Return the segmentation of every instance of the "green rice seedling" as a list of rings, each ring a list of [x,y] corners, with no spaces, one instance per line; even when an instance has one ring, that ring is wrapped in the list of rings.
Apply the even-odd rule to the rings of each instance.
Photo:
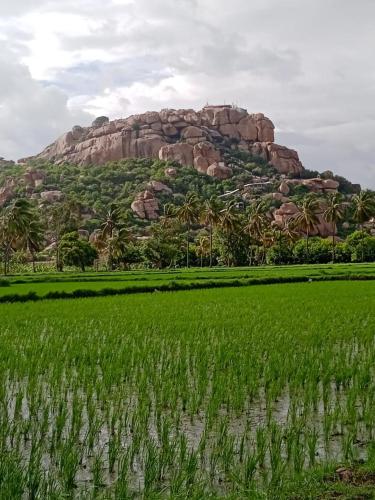
[[[77,472],[79,467],[80,459],[78,452],[75,447],[74,443],[68,441],[60,447],[59,452],[59,464],[59,471],[64,488],[67,492],[71,492],[75,486],[75,480]]]
[[[92,473],[93,483],[94,489],[98,489],[103,487],[105,485],[104,481],[102,456],[103,456],[101,449],[99,452],[95,453],[92,463],[92,469],[91,467]]]
[[[309,461],[310,468],[314,466],[316,461],[317,445],[318,444],[319,434],[316,428],[314,426],[313,428],[308,430],[306,437],[306,443],[308,451]]]
[[[265,459],[267,448],[267,434],[266,429],[262,427],[258,427],[256,430],[256,444],[257,458],[257,462],[261,465],[259,466],[264,466]]]

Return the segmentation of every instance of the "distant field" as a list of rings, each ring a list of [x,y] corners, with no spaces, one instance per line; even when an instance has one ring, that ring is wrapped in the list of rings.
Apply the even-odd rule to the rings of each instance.
[[[336,498],[340,490],[357,494],[341,498],[371,498],[371,475],[359,485],[337,485],[331,472],[338,466],[366,462],[371,471],[375,464],[375,314],[375,282],[286,283],[282,285],[192,291],[0,305],[0,489],[2,498],[150,498],[154,499],[217,498]],[[176,272],[181,277],[231,276],[254,270],[236,270]],[[310,268],[254,269],[256,273],[321,271]],[[168,273],[131,273],[146,279],[168,277]],[[337,272],[359,271],[357,266],[322,267]],[[32,286],[72,286],[72,282],[62,283],[33,283]],[[115,283],[126,287],[126,274],[119,274]],[[374,267],[361,265],[361,272],[373,273]]]
[[[151,291],[161,286],[173,282],[181,284],[214,282],[218,284],[237,280],[296,277],[317,278],[327,276],[348,276],[352,275],[371,276],[375,277],[375,264],[339,264],[335,265],[313,265],[240,268],[226,268],[179,270],[155,271],[136,271],[105,273],[73,273],[22,275],[11,276],[7,279],[11,286],[0,287],[0,297],[17,294],[22,295],[33,292],[42,297],[51,292],[65,292],[70,293],[76,290],[86,290],[123,289],[137,287],[148,287]]]

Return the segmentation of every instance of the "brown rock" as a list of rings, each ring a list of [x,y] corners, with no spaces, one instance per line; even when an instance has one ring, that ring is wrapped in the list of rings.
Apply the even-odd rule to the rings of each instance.
[[[251,115],[255,121],[256,127],[258,132],[257,133],[258,141],[263,142],[274,142],[274,126],[271,120],[267,119],[262,113],[259,113]]]
[[[161,182],[154,180],[153,180],[148,183],[148,188],[156,192],[161,192],[166,194],[170,194],[173,192],[172,191],[168,186]]]
[[[176,177],[177,173],[177,170],[174,168],[166,168],[164,172],[166,176],[171,177],[171,178]]]
[[[209,166],[215,163],[220,162],[220,153],[216,149],[211,143],[207,141],[203,141],[194,146],[193,152],[194,160],[194,165],[197,170],[202,173],[206,173]]]
[[[279,192],[283,194],[284,195],[288,195],[290,191],[290,189],[288,185],[284,180],[280,185],[279,188]]]
[[[258,139],[258,131],[255,120],[254,120],[252,116],[247,116],[243,118],[242,118],[238,124],[237,128],[240,135],[243,140],[248,141],[257,141]]]
[[[233,173],[231,168],[225,166],[223,162],[219,163],[215,162],[209,166],[206,171],[207,175],[218,178],[219,179],[226,179],[232,176]]]
[[[154,220],[158,218],[159,205],[157,200],[151,191],[147,190],[146,191],[139,193],[136,198],[131,205],[132,210],[139,218],[143,219]]]
[[[198,138],[202,137],[204,135],[201,128],[194,126],[189,126],[182,130],[181,137],[185,139]]]
[[[54,203],[60,201],[63,197],[64,196],[62,192],[57,190],[52,190],[54,191],[44,191],[40,193],[40,197],[42,201],[45,201],[49,203]]]
[[[173,125],[169,123],[167,123],[162,125],[162,129],[165,135],[169,137],[174,137],[179,135],[179,132],[177,128]]]
[[[269,163],[277,169],[279,173],[287,174],[288,173],[298,174],[303,171],[303,166],[299,160],[298,153],[291,149],[272,143],[268,143],[267,148],[269,155]]]
[[[249,114],[246,110],[228,105],[208,106],[197,112],[191,109],[165,109],[131,116],[125,119],[110,121],[104,116],[95,121],[92,127],[83,128],[77,126],[59,138],[34,158],[50,160],[58,164],[69,162],[81,165],[100,164],[125,158],[147,157],[178,161],[184,165],[195,165],[199,171],[206,172],[209,166],[222,160],[220,152],[216,151],[214,144],[222,142],[225,137],[238,140],[240,149],[261,157],[270,162],[281,173],[299,173],[303,168],[295,151],[273,144],[274,136],[274,127],[272,122],[261,113]],[[193,156],[192,149],[203,143],[211,143],[210,149],[216,154],[207,156],[207,152],[195,151]],[[336,189],[327,185],[334,181],[327,180],[326,189]],[[186,142],[182,145],[179,141],[180,137]],[[237,147],[233,143],[233,150]],[[22,159],[26,162],[31,159]]]
[[[189,166],[193,165],[193,146],[189,144],[183,143],[177,143],[175,144],[167,145],[162,147],[159,151],[159,159],[169,161],[176,161],[184,166]]]
[[[219,129],[221,134],[230,138],[236,139],[238,140],[240,139],[240,135],[237,129],[237,126],[233,124],[223,124],[225,125],[221,125]]]

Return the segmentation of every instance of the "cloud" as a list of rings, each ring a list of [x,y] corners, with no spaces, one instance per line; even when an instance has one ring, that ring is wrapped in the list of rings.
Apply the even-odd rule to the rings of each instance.
[[[27,68],[12,58],[12,54],[4,50],[0,55],[0,65],[2,69],[2,76],[0,80],[0,156],[16,159],[23,156],[38,152],[75,123],[89,123],[92,118],[89,114],[78,110],[70,110],[68,106],[68,96],[55,86],[42,84],[32,79]]]
[[[48,136],[49,143],[55,132],[89,120],[88,114],[105,114],[114,117],[165,107],[200,107],[206,103],[236,103],[252,112],[263,112],[275,122],[278,142],[296,148],[306,168],[324,170],[328,168],[374,188],[375,126],[375,61],[373,57],[375,4],[372,0],[363,0],[358,4],[336,0],[317,0],[313,2],[266,0],[178,0],[109,0],[105,4],[98,0],[66,1],[50,0],[28,1],[15,0],[6,7],[0,6],[1,35],[11,49],[4,57],[13,62],[22,74],[22,88],[11,97],[19,103],[4,101],[0,84],[0,100],[7,109],[33,108],[20,114],[19,126],[32,128],[36,115],[46,113],[37,106],[46,100],[53,111],[43,120],[56,125],[44,127],[50,132],[38,130],[18,140],[18,149],[34,153]],[[16,150],[17,136],[11,143],[0,133],[0,149]],[[30,93],[40,96],[28,103],[22,96]],[[14,66],[4,78],[9,81]]]

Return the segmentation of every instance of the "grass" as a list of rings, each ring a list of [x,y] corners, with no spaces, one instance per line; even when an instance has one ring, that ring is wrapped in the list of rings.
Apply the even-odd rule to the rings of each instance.
[[[16,301],[19,295],[23,301],[28,293],[32,293],[39,298],[49,297],[58,298],[59,293],[63,299],[77,291],[87,291],[104,295],[122,291],[132,293],[138,289],[142,291],[153,291],[157,289],[187,289],[200,284],[204,287],[247,284],[257,280],[293,281],[293,279],[322,279],[331,277],[344,278],[357,276],[375,279],[375,264],[337,264],[331,265],[269,266],[250,268],[225,268],[155,271],[138,271],[103,273],[70,273],[12,276],[2,282],[8,286],[0,286],[0,299],[7,300],[3,297],[9,297],[9,301]]]
[[[0,344],[0,492],[4,498],[60,498],[78,495],[82,498],[217,498],[331,498],[323,495],[371,491],[372,484],[346,484],[334,475],[334,470],[340,465],[360,471],[357,464],[363,460],[371,472],[375,454],[375,376],[374,369],[375,349],[375,282],[351,282],[301,283],[150,294],[1,305]]]

